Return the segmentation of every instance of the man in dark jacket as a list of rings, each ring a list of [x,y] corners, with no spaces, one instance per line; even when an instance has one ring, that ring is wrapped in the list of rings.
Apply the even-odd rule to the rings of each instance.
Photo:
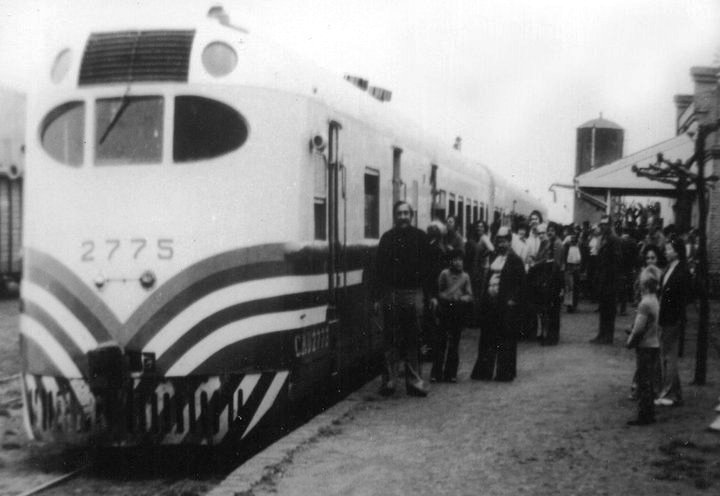
[[[378,247],[376,268],[378,281],[377,296],[381,296],[384,320],[385,346],[385,366],[380,394],[389,395],[394,393],[396,385],[399,361],[404,358],[406,390],[409,395],[425,397],[428,391],[420,374],[418,358],[420,327],[423,308],[423,297],[430,284],[429,273],[431,266],[429,243],[426,234],[411,224],[414,213],[411,206],[407,202],[401,201],[395,204],[393,210],[395,225],[381,237]]]
[[[619,290],[619,275],[621,260],[621,248],[619,238],[615,235],[608,215],[603,215],[598,225],[601,233],[598,254],[598,265],[600,269],[597,276],[598,286],[599,312],[599,328],[598,335],[589,342],[595,344],[612,344],[614,338],[616,311],[616,296]]]

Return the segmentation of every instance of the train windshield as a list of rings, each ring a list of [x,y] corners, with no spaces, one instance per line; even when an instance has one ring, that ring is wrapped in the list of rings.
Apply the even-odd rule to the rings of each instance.
[[[216,157],[227,153],[240,147],[246,141],[248,134],[248,127],[243,117],[233,108],[216,100],[195,96],[178,96],[175,100],[175,110],[173,148],[173,158],[175,162],[185,162]]]
[[[85,103],[77,101],[72,101],[59,106],[52,110],[44,120],[41,129],[41,141],[43,147],[51,157],[64,164],[75,166],[80,166],[83,162],[84,129],[85,117]]]
[[[99,99],[95,102],[95,115],[89,117],[94,123],[95,132],[94,163],[100,166],[134,164],[158,164],[163,163],[164,117],[167,112],[164,105],[171,100],[159,95],[139,96],[125,96]],[[219,101],[199,96],[183,95],[174,98],[174,121],[172,127],[172,137],[168,134],[167,139],[172,139],[172,159],[174,163],[196,162],[225,155],[241,147],[248,139],[249,129],[246,119],[234,108]],[[86,106],[82,101],[71,101],[58,106],[48,113],[41,127],[41,139],[43,147],[50,156],[61,163],[80,167],[84,161]]]
[[[158,163],[162,161],[163,118],[164,100],[162,96],[153,96],[131,97],[125,96],[120,98],[99,99],[96,103],[96,135],[95,164],[100,165],[132,164],[143,163]]]

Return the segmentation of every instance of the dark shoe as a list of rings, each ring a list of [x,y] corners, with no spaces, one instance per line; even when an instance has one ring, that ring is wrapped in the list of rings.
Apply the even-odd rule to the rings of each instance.
[[[446,382],[451,383],[457,383],[457,378],[455,377],[450,377],[446,379]]]
[[[567,313],[572,313],[574,312],[574,308],[570,305],[567,305],[566,307]]]
[[[631,426],[644,426],[653,424],[657,421],[653,418],[654,419],[637,419],[631,420],[626,423],[626,425]]]
[[[511,382],[515,379],[511,377],[497,377],[496,376],[495,381],[500,382]]]
[[[413,384],[411,383],[406,383],[406,391],[409,396],[424,397],[428,396],[428,390],[420,383]]]

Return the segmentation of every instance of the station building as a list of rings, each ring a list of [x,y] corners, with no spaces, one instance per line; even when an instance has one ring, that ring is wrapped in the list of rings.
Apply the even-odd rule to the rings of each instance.
[[[638,176],[632,169],[633,165],[644,167],[657,161],[657,154],[662,153],[665,159],[673,162],[677,160],[685,162],[694,156],[698,126],[717,122],[720,117],[720,67],[691,67],[690,75],[694,84],[694,93],[674,95],[676,111],[675,136],[635,153],[623,155],[623,130],[617,124],[602,118],[587,122],[578,129],[578,139],[576,174],[574,179],[575,195],[575,222],[586,220],[596,222],[603,213],[612,213],[618,199],[632,197],[652,199],[665,206],[660,207],[667,224],[673,222],[672,208],[675,197],[675,186]],[[708,194],[709,206],[707,240],[711,289],[713,294],[720,294],[720,239],[720,184]],[[720,132],[716,131],[708,136],[705,145],[705,176],[720,175]],[[695,205],[692,224],[697,227],[697,214]]]

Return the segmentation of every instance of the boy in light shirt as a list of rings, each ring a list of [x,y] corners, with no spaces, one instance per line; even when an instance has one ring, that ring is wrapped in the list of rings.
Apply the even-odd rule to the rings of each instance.
[[[451,250],[448,257],[450,261],[450,267],[442,271],[438,279],[440,330],[431,376],[431,382],[445,381],[453,383],[457,382],[457,373],[459,362],[459,347],[460,337],[466,315],[473,297],[470,277],[463,269],[463,253],[459,250]]]

